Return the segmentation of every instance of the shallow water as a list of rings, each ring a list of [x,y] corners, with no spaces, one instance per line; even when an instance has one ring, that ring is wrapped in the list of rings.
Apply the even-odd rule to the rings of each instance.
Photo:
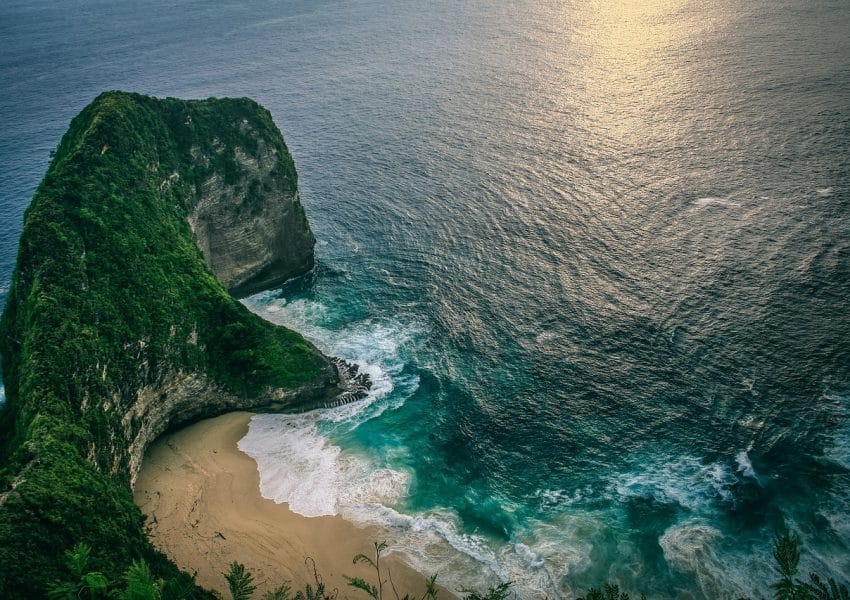
[[[842,2],[554,2],[285,2],[137,1],[56,3],[10,0],[0,6],[0,116],[0,299],[7,293],[23,212],[69,119],[104,88],[185,97],[249,95],[270,108],[297,162],[304,204],[319,242],[315,276],[247,301],[259,314],[303,332],[325,350],[358,362],[372,373],[376,388],[365,402],[305,416],[257,418],[242,445],[259,460],[264,492],[305,514],[341,513],[354,520],[395,525],[415,564],[450,584],[512,579],[523,597],[566,596],[609,578],[651,596],[733,597],[772,580],[769,553],[773,529],[784,522],[801,532],[805,566],[840,576],[850,571],[850,264],[850,6]]]

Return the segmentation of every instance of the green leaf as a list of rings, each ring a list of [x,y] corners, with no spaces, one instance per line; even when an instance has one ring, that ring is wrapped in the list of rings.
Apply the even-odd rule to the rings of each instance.
[[[376,568],[375,562],[369,557],[361,553],[354,556],[353,560],[353,564],[357,564],[362,562],[366,563],[373,568]]]
[[[108,581],[102,573],[98,572],[88,572],[83,578],[84,587],[88,588],[90,597],[93,598],[101,597],[105,595],[109,585]]]
[[[263,597],[263,600],[290,600],[290,593],[291,589],[289,585],[283,584],[272,591],[268,591]]]
[[[438,594],[438,590],[436,584],[437,575],[435,574],[430,577],[431,578],[426,578],[426,590],[420,600],[436,600]]]
[[[82,579],[89,562],[91,552],[91,548],[83,542],[79,542],[70,550],[65,550],[65,556],[68,567],[73,577],[78,580]]]
[[[230,593],[233,600],[249,600],[257,588],[252,584],[253,580],[253,575],[249,572],[247,572],[244,565],[234,561],[230,566],[230,572],[223,575],[228,583]]]
[[[127,588],[121,596],[122,600],[160,600],[163,583],[156,580],[152,575],[148,565],[144,560],[133,561],[126,574],[125,579],[127,583]]]
[[[459,590],[464,594],[464,600],[504,600],[509,597],[510,591],[510,587],[513,582],[506,582],[494,587],[490,587],[486,593],[482,593],[465,588]]]
[[[790,531],[786,530],[781,533],[777,533],[775,538],[773,555],[782,576],[787,579],[793,578],[797,573],[800,557],[797,538]]]
[[[362,578],[344,576],[350,587],[364,591],[371,597],[376,600],[378,599],[378,590],[376,586],[371,585]]]
[[[78,596],[78,585],[67,582],[55,583],[49,590],[48,595],[49,600],[77,600]]]

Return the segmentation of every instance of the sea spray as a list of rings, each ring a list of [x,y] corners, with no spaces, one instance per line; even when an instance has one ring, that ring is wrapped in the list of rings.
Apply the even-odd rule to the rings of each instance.
[[[319,433],[321,410],[299,415],[257,415],[252,419],[248,433],[238,444],[240,450],[253,457],[257,462],[260,475],[262,495],[279,503],[287,503],[292,511],[309,517],[342,514],[361,510],[365,507],[397,504],[405,495],[411,478],[408,473],[372,463],[368,457],[357,455],[350,451],[344,453],[326,437]]]
[[[467,529],[453,508],[410,511],[406,503],[416,475],[404,445],[379,450],[362,445],[353,435],[360,426],[404,405],[419,389],[419,376],[406,367],[421,356],[420,346],[429,329],[417,324],[405,324],[386,319],[366,319],[346,323],[328,306],[315,300],[282,298],[271,292],[248,299],[245,304],[263,317],[301,331],[322,350],[354,362],[372,377],[373,387],[366,399],[339,407],[295,415],[258,415],[253,418],[248,433],[238,446],[258,462],[262,496],[287,504],[293,511],[306,516],[339,515],[359,525],[384,527],[407,562],[424,574],[439,573],[442,585],[484,587],[508,580],[523,598],[556,598],[583,590],[570,588],[565,578],[596,583],[588,574],[597,573],[589,558],[595,545],[602,548],[618,516],[610,511],[586,509],[600,499],[622,503],[647,498],[662,504],[672,504],[688,511],[716,511],[733,502],[736,477],[732,463],[703,463],[695,457],[635,458],[636,469],[612,476],[609,485],[600,489],[587,487],[571,491],[544,489],[535,494],[546,520],[530,518],[506,541]],[[682,536],[673,528],[659,538],[659,543],[668,546],[669,559],[685,565],[690,559],[677,540]],[[623,545],[619,559],[610,556],[603,562],[628,560],[636,550]],[[712,588],[716,582],[703,572],[693,574],[702,584]],[[702,552],[711,554],[715,538],[702,540]]]
[[[734,488],[738,481],[728,465],[716,462],[705,464],[694,457],[683,456],[677,457],[661,457],[643,458],[636,462],[644,466],[613,476],[609,489],[613,497],[623,501],[636,498],[650,499],[660,504],[672,504],[691,511],[708,510],[732,503],[734,499]]]
[[[258,463],[261,494],[305,516],[339,515],[361,526],[377,525],[389,532],[395,542],[393,551],[403,553],[407,562],[422,573],[439,573],[441,583],[452,588],[471,586],[483,589],[502,581],[514,581],[514,588],[526,597],[560,597],[556,581],[545,558],[534,551],[531,538],[513,543],[500,542],[479,534],[464,531],[463,525],[453,509],[408,513],[404,506],[415,473],[402,465],[411,461],[404,448],[383,449],[380,455],[351,443],[350,434],[367,421],[380,417],[385,411],[400,408],[418,389],[419,377],[406,372],[405,363],[415,359],[412,352],[428,330],[418,325],[372,320],[348,323],[337,329],[325,326],[336,321],[332,311],[322,303],[304,299],[288,301],[272,293],[262,293],[244,301],[247,306],[265,318],[300,331],[323,351],[353,362],[370,375],[373,385],[366,398],[355,403],[293,415],[257,415],[252,418],[247,435],[237,445]],[[560,555],[556,567],[578,560],[580,555],[570,544],[561,544],[567,555],[544,543],[550,557]]]
[[[633,456],[631,469],[611,473],[607,485],[574,489],[543,489],[527,499],[544,518],[525,517],[507,540],[468,529],[452,506],[412,511],[407,506],[416,475],[416,461],[402,437],[394,444],[364,441],[357,436],[358,429],[402,407],[419,391],[420,375],[410,364],[426,360],[422,348],[429,329],[419,324],[369,318],[347,322],[322,302],[303,298],[287,299],[270,292],[247,299],[246,305],[265,318],[300,331],[323,351],[352,361],[370,376],[374,385],[365,399],[342,406],[295,415],[256,415],[238,447],[258,461],[262,495],[306,516],[339,515],[356,524],[381,526],[410,565],[424,574],[439,573],[441,583],[451,588],[470,586],[482,589],[499,582],[512,581],[514,590],[524,598],[554,598],[576,593],[609,577],[626,582],[642,572],[620,571],[617,563],[641,565],[640,550],[623,541],[615,554],[590,560],[595,548],[605,548],[617,530],[626,540],[632,531],[620,524],[617,506],[648,502],[675,507],[683,513],[668,527],[658,531],[658,542],[670,567],[696,580],[705,594],[719,590],[717,535],[709,525],[694,526],[696,515],[717,515],[735,506],[737,488],[748,473],[739,471],[741,455],[710,463],[691,456],[667,456],[656,449],[647,456]],[[509,510],[510,502],[503,498],[499,504]]]
[[[757,477],[748,453],[753,450],[754,444],[750,443],[747,448],[743,450],[736,455],[737,471],[746,477],[756,479]]]

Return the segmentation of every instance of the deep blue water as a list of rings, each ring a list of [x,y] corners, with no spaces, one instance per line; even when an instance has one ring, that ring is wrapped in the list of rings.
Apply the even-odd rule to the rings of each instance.
[[[5,1],[0,8],[0,302],[9,288],[22,215],[69,120],[104,89],[127,89],[166,97],[251,96],[270,108],[297,162],[304,203],[317,238],[319,266],[312,277],[247,301],[260,315],[298,328],[326,350],[359,362],[377,382],[369,400],[334,411],[287,417],[257,417],[242,444],[260,463],[263,492],[306,514],[340,513],[355,521],[386,524],[412,563],[450,585],[513,580],[520,597],[567,597],[607,578],[651,597],[730,598],[771,581],[770,546],[773,528],[789,524],[804,540],[804,566],[846,579],[850,569],[850,97],[850,4],[820,0],[516,2],[232,1]]]

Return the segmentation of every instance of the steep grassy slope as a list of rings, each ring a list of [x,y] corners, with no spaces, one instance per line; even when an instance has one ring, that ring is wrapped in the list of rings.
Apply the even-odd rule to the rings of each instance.
[[[231,211],[255,213],[269,197],[297,190],[294,164],[268,112],[251,100],[163,100],[113,91],[100,96],[73,120],[25,216],[13,286],[0,325],[0,348],[7,399],[0,421],[0,598],[39,597],[61,570],[62,552],[82,540],[97,550],[94,566],[116,579],[134,557],[146,557],[161,576],[174,576],[176,569],[153,550],[144,537],[142,518],[132,499],[130,488],[143,448],[165,428],[230,409],[271,406],[277,409],[322,398],[337,392],[337,374],[331,363],[296,333],[260,320],[232,298],[206,263],[187,220],[212,183],[229,191],[220,197],[234,204]],[[290,215],[308,247],[312,264],[312,238],[296,196]],[[271,165],[251,175],[251,164]]]

